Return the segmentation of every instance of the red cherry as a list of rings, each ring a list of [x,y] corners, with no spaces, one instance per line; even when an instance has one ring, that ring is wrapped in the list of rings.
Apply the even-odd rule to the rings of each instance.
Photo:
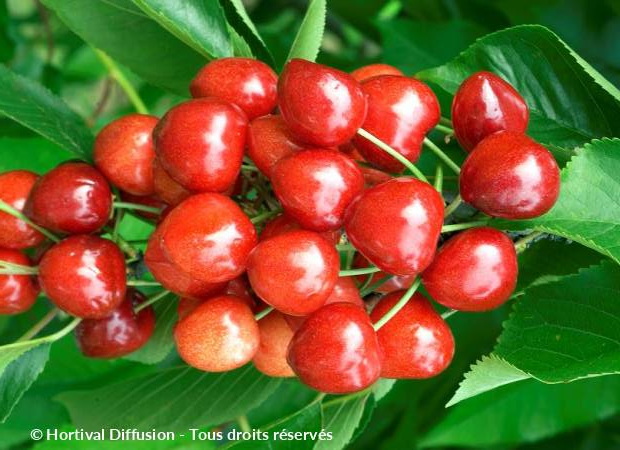
[[[253,311],[257,308],[255,299],[250,292],[249,286],[245,276],[243,275],[227,283],[216,283],[202,298],[198,297],[183,297],[179,299],[177,311],[179,318],[183,318],[205,301],[217,295],[229,295],[237,297],[244,301]]]
[[[366,115],[366,99],[358,82],[348,74],[332,68],[300,59],[293,59],[286,64],[278,83],[278,99],[281,114],[293,136],[299,141],[318,147],[334,147],[345,143],[350,140],[361,126]]]
[[[207,300],[178,322],[174,331],[174,337],[179,355],[188,364],[200,370],[211,372],[224,372],[240,367],[250,361],[257,352],[259,344],[259,328],[251,310],[243,300],[233,296],[218,296]]]
[[[59,308],[72,315],[83,318],[96,319],[107,317],[119,306],[124,299],[126,291],[126,280],[124,256],[116,244],[100,237],[87,235],[77,235],[65,239],[52,247],[43,255],[39,267],[39,280],[42,290]]]
[[[370,167],[360,166],[360,170],[361,170],[364,177],[366,187],[372,187],[382,183],[390,180],[393,177],[389,174],[380,170],[376,169]]]
[[[121,190],[120,195],[122,201],[141,205],[151,207],[157,208],[163,211],[168,205],[157,197],[153,195],[149,196],[139,196],[133,195]],[[133,212],[149,220],[156,221],[160,218],[161,214],[162,213],[158,214],[151,212],[136,210]]]
[[[190,84],[190,91],[193,98],[204,97],[215,97],[234,104],[241,108],[250,119],[268,114],[274,110],[277,100],[277,75],[269,66],[262,62],[254,59],[237,57],[230,57],[215,60],[210,62],[202,68]]]
[[[347,303],[334,303],[323,307],[308,317],[294,335],[289,346],[288,362],[302,382],[315,389],[323,392],[337,394],[359,391],[371,385],[379,378],[381,370],[380,353],[377,337],[366,312],[361,307]]]
[[[345,221],[345,230],[350,241],[368,260],[385,272],[400,276],[415,275],[424,270],[431,262],[434,255],[443,223],[444,205],[443,199],[432,186],[413,178],[399,177],[378,185],[363,192],[348,209]]]
[[[112,194],[109,186],[103,175],[95,168],[85,163],[75,162],[69,162],[60,165],[41,177],[35,184],[26,203],[24,211],[34,222],[43,227],[59,233],[78,234],[91,233],[97,231],[105,225],[109,219],[112,207]]]
[[[175,206],[177,205],[191,195],[191,192],[175,181],[163,168],[156,158],[153,162],[154,191],[157,197],[168,205]]]
[[[298,221],[303,228],[320,232],[339,229],[343,225],[345,210],[352,201],[364,188],[364,179],[359,167],[349,158],[336,150],[314,149],[299,152],[280,160],[274,167],[271,180],[275,194],[285,210],[286,214]]]
[[[480,141],[498,131],[506,130],[524,134],[528,126],[529,110],[525,101],[519,93],[508,83],[493,73],[487,72],[476,72],[463,82],[454,97],[452,105],[452,119],[456,138],[461,146],[468,152],[473,150]]]
[[[372,64],[361,67],[351,72],[351,76],[357,80],[357,81],[362,82],[368,79],[379,76],[388,75],[404,76],[404,73],[395,67],[387,64],[377,63],[379,64]]]
[[[289,231],[302,229],[301,225],[293,219],[285,214],[280,214],[266,223],[260,235],[260,240],[262,241]],[[319,233],[323,238],[334,244],[338,243],[342,234],[341,230],[333,230]]]
[[[423,140],[427,132],[433,128],[440,120],[440,109],[438,101],[432,90],[424,83],[412,78],[401,76],[382,76],[367,80],[362,85],[363,92],[367,95],[368,103],[368,113],[363,124],[363,128],[392,147],[410,161],[415,162],[420,156]],[[403,170],[404,166],[388,154],[366,139],[357,135],[353,140],[354,145],[369,163],[381,169],[391,172],[399,172]]]
[[[33,305],[39,293],[39,289],[35,281],[31,276],[25,275],[0,275],[0,315],[21,313],[30,309]],[[16,250],[0,248],[0,261],[27,266],[32,265],[27,256]]]
[[[250,283],[256,294],[267,303],[286,314],[302,316],[307,315],[323,306],[337,282],[339,270],[339,256],[334,246],[314,232],[300,230],[284,233],[259,243],[249,257],[247,270]]]
[[[152,335],[155,327],[155,314],[151,305],[135,313],[133,309],[146,300],[143,294],[130,288],[123,302],[105,318],[99,319],[86,319],[80,322],[76,329],[76,336],[78,345],[82,353],[86,356],[96,358],[117,358],[133,352],[144,346]]]
[[[488,215],[510,219],[526,219],[540,216],[550,210],[558,198],[560,186],[560,175],[558,166],[552,154],[544,147],[523,134],[506,131],[496,133],[483,140],[466,159],[460,174],[460,190],[463,200]]]
[[[406,276],[393,276],[373,291],[376,292],[386,294],[394,291],[409,288],[418,275],[410,275]],[[352,264],[354,268],[365,268],[370,266],[369,262],[362,254],[357,253]],[[371,274],[371,280],[367,286],[371,286],[390,275],[382,271]],[[356,277],[359,283],[365,283],[368,275],[361,275]]]
[[[424,285],[431,297],[436,301],[449,308],[467,311],[486,311],[500,306],[509,299],[516,285],[518,270],[517,256],[513,243],[506,234],[496,229],[484,227],[466,230],[449,239],[438,251],[433,262],[422,275]]]
[[[154,131],[155,150],[160,164],[170,176],[188,190],[199,192],[222,192],[233,185],[239,173],[243,156],[247,130],[247,120],[243,112],[234,105],[215,98],[203,98],[184,102],[170,109],[160,121]]]
[[[32,247],[37,245],[44,241],[45,237],[40,233],[21,220],[5,212],[0,212],[0,248],[15,249],[22,249]],[[22,170],[16,170],[0,174],[0,200],[1,200],[19,211],[23,211],[27,199],[33,186],[38,179],[38,175],[28,171]]]
[[[272,377],[291,377],[296,376],[287,361],[287,353],[289,344],[293,336],[293,331],[285,319],[283,314],[277,311],[273,311],[266,316],[258,321],[258,325],[260,333],[260,344],[258,350],[253,359],[254,366],[261,372]]]
[[[324,304],[339,303],[351,303],[365,308],[364,300],[361,298],[359,290],[353,278],[349,276],[339,277],[330,295]]]
[[[154,194],[153,173],[152,166],[155,155],[153,147],[152,132],[158,121],[157,117],[141,114],[130,114],[112,122],[102,129],[95,139],[94,148],[94,160],[97,167],[113,185],[133,195],[145,196]]]
[[[434,309],[430,303],[422,294],[416,293],[395,316],[376,332],[383,357],[381,376],[387,378],[426,378],[434,376],[442,372],[450,363],[454,354],[454,338],[448,325]],[[373,322],[379,321],[401,298],[406,291],[395,291],[385,296],[377,303],[370,316]]]

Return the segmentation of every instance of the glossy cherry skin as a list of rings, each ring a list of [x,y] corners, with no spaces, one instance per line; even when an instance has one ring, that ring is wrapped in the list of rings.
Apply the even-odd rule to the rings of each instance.
[[[190,191],[186,189],[172,178],[164,169],[158,161],[156,157],[153,163],[153,167],[154,191],[156,196],[165,203],[172,206],[176,206],[192,194]]]
[[[322,65],[299,59],[293,59],[287,63],[279,79],[278,86],[278,99],[280,111],[288,128],[297,141],[318,147],[334,147],[345,143],[350,140],[361,126],[366,116],[366,99],[359,83],[348,74]]]
[[[370,386],[379,378],[381,370],[381,357],[377,336],[366,312],[363,308],[349,303],[333,303],[323,307],[308,317],[292,338],[288,352],[288,362],[303,383],[321,392],[336,394],[355,392]]]
[[[243,300],[233,296],[217,296],[206,301],[178,322],[174,331],[174,337],[179,355],[188,364],[200,370],[211,372],[224,372],[240,367],[250,361],[257,352],[259,344],[259,328],[251,310]]]
[[[368,189],[359,196],[349,208],[345,220],[345,230],[350,241],[366,258],[383,271],[397,276],[409,276],[417,274],[424,270],[431,262],[436,250],[437,244],[443,223],[444,203],[442,198],[432,186],[416,179],[407,177],[399,177]]]
[[[459,180],[462,199],[487,215],[509,219],[526,219],[540,216],[550,210],[558,198],[560,187],[560,171],[552,154],[544,147],[525,135],[512,132],[504,131],[492,135],[482,141],[468,157],[462,167]]]
[[[85,319],[80,322],[75,331],[78,345],[82,353],[86,356],[94,358],[117,358],[133,352],[144,346],[153,334],[155,326],[155,314],[153,308],[149,306],[136,313],[133,309],[145,301],[144,295],[137,291],[129,289],[123,302],[107,317],[100,319]]]
[[[493,73],[483,71],[475,73],[465,80],[459,88],[454,97],[452,105],[452,119],[455,135],[459,143],[466,151],[470,152],[485,138],[496,132],[506,130],[524,134],[528,126],[529,110],[524,98],[508,83]]]
[[[383,357],[381,376],[385,378],[428,378],[439,374],[449,365],[453,357],[455,344],[453,336],[448,325],[434,309],[429,301],[421,293],[416,293],[399,312],[376,332]],[[380,300],[371,313],[371,319],[374,323],[381,319],[400,299],[406,291],[391,292]]]
[[[440,109],[438,101],[432,90],[425,83],[409,77],[388,75],[373,78],[362,83],[362,88],[368,99],[368,113],[363,124],[364,129],[392,147],[410,161],[415,162],[420,156],[423,140],[427,132],[433,128],[440,120]],[[357,135],[353,140],[354,145],[367,161],[380,169],[392,172],[399,172],[403,170],[404,166],[388,154],[366,139]]]
[[[28,275],[4,275],[0,274],[0,315],[16,314],[24,312],[30,309],[35,302],[39,292],[39,289],[34,279]],[[27,256],[16,250],[10,249],[0,248],[0,261],[4,261],[15,264],[30,266],[31,263]]]
[[[285,319],[284,315],[278,311],[274,310],[266,316],[259,320],[258,324],[260,335],[260,344],[258,350],[253,359],[254,366],[261,372],[272,377],[291,377],[296,376],[287,361],[288,347],[293,336],[293,331]]]
[[[254,59],[237,57],[230,57],[213,60],[203,67],[192,81],[190,85],[190,91],[193,98],[206,97],[215,97],[236,105],[243,110],[250,120],[271,113],[277,104],[277,75],[269,66],[262,62]]]
[[[105,225],[109,219],[112,207],[112,194],[106,178],[95,168],[85,163],[77,162],[68,162],[60,165],[43,176],[36,182],[31,191],[24,210],[25,214],[40,226],[59,233],[76,234],[85,234],[97,231]]]
[[[130,114],[111,122],[100,131],[95,140],[94,147],[94,160],[97,167],[111,183],[120,189],[134,195],[145,196],[154,194],[153,170],[152,166],[155,155],[153,145],[152,132],[158,122],[158,117],[142,114]]]
[[[215,98],[202,98],[184,102],[170,109],[160,121],[154,131],[155,150],[160,164],[170,176],[188,190],[198,192],[222,192],[233,185],[239,173],[244,152],[247,129],[247,119],[242,111],[232,104]]]
[[[509,299],[516,285],[518,272],[517,255],[512,241],[506,234],[493,228],[482,227],[466,230],[449,239],[438,251],[433,262],[422,274],[423,283],[427,291],[435,301],[451,309],[467,311],[485,311],[499,307]]]
[[[252,252],[248,261],[248,278],[255,293],[264,301],[285,314],[301,316],[308,315],[323,306],[337,282],[339,270],[339,256],[334,246],[315,232],[299,230],[285,233],[260,242]]]
[[[44,236],[23,221],[5,212],[0,212],[0,248],[13,249],[22,249],[36,246],[44,241]],[[38,179],[38,175],[28,171],[22,170],[16,170],[0,174],[0,200],[1,200],[19,211],[23,211],[27,199],[33,186]]]
[[[372,187],[382,183],[388,181],[393,177],[389,174],[380,170],[376,169],[370,167],[360,166],[360,170],[361,170],[364,177],[366,187]]]
[[[124,256],[116,244],[111,241],[96,236],[84,235],[75,235],[67,238],[50,248],[43,256],[39,265],[39,281],[42,290],[58,308],[79,318],[98,319],[109,316],[124,300],[126,292],[126,273]]]
[[[415,280],[417,275],[409,275],[407,276],[392,276],[386,281],[374,290],[373,292],[383,293],[384,294],[399,290],[408,288]],[[353,263],[353,268],[364,268],[370,266],[369,261],[360,253],[356,253]],[[382,271],[371,274],[371,280],[368,286],[371,286],[377,283],[386,277],[390,275]],[[362,284],[366,282],[368,275],[361,275],[356,277],[357,281]]]
[[[260,236],[261,241],[271,238],[271,237],[285,233],[289,231],[302,229],[301,225],[291,217],[285,214],[281,214],[267,222],[266,222]],[[340,230],[333,230],[319,233],[323,238],[334,244],[338,243],[341,237],[342,233]]]
[[[389,75],[404,76],[404,73],[397,68],[393,66],[386,64],[380,63],[363,66],[351,72],[351,76],[357,80],[357,81],[362,82],[368,79],[379,76]]]
[[[183,297],[179,299],[177,311],[179,318],[183,318],[201,304],[205,301],[212,297],[220,295],[231,295],[237,297],[242,300],[254,311],[256,308],[256,301],[250,291],[249,285],[244,275],[243,275],[227,283],[219,283],[215,285],[211,291],[207,293],[201,298],[197,297]]]
[[[275,194],[287,215],[295,219],[303,228],[320,232],[325,231],[336,230],[342,227],[346,209],[353,200],[364,189],[364,178],[359,168],[350,158],[335,150],[319,149],[314,149],[298,152],[279,161],[274,167],[271,180]]]

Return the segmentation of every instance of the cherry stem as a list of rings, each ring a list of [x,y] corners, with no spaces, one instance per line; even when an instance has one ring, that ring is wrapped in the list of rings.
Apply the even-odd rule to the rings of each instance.
[[[355,251],[357,249],[350,243],[346,243],[342,244],[338,244],[336,245],[336,249],[339,251],[347,251],[351,250]]]
[[[253,224],[257,224],[269,219],[281,213],[281,210],[277,209],[279,210],[268,211],[258,215],[250,219],[250,220]]]
[[[258,321],[260,320],[269,314],[274,310],[274,309],[275,308],[270,306],[261,311],[254,316],[256,321]]]
[[[127,280],[126,284],[127,286],[138,287],[161,287],[161,284],[157,282],[153,281],[137,280]]]
[[[447,206],[445,210],[444,217],[447,217],[453,213],[463,202],[462,198],[459,193],[451,203]]]
[[[441,164],[438,164],[436,167],[434,183],[433,184],[435,188],[440,194],[442,193],[443,183],[443,168]]]
[[[444,225],[441,229],[441,233],[445,233],[450,232],[462,230],[476,227],[488,225],[488,221],[474,221],[476,222],[458,223],[460,224]]]
[[[58,242],[62,240],[49,231],[33,222],[26,216],[22,212],[17,210],[10,205],[0,199],[0,211],[4,212],[12,216],[21,220],[29,225],[29,226],[38,231],[49,239],[54,242]]]
[[[443,117],[441,117],[439,123],[449,127],[452,128],[453,128],[453,125],[451,120],[447,118]]]
[[[445,154],[443,150],[430,140],[429,138],[425,137],[423,143],[427,147],[441,160],[453,171],[457,174],[460,174],[460,167],[446,154]]]
[[[444,319],[445,320],[453,315],[459,311],[451,309],[450,309],[441,314],[442,319]]]
[[[241,170],[256,172],[260,172],[260,171],[257,167],[253,166],[246,165],[242,165],[241,168]]]
[[[418,278],[414,282],[396,304],[378,321],[372,327],[377,331],[382,327],[398,313],[406,304],[410,300],[417,290],[420,284],[421,280],[422,279]]]
[[[528,245],[533,241],[539,237],[545,234],[545,232],[539,231],[535,231],[521,238],[514,243],[515,249],[517,253],[520,253],[527,249]]]
[[[70,332],[81,322],[82,318],[74,318],[70,323],[60,330],[50,335],[35,339],[31,340],[20,340],[8,345],[1,346],[0,348],[3,352],[12,348],[12,347],[16,347],[20,348],[23,344],[23,343],[28,342],[32,344],[54,342],[60,339],[66,335]]]
[[[356,133],[368,140],[387,153],[404,165],[411,173],[419,179],[423,181],[428,183],[428,180],[424,174],[410,161],[397,151],[387,144],[364,129],[360,128]]]
[[[154,207],[138,204],[126,202],[113,202],[114,208],[118,209],[122,209],[135,210],[153,213],[156,214],[161,214],[161,208]]]
[[[435,127],[435,129],[447,135],[447,136],[451,136],[454,135],[454,131],[451,127],[441,124],[437,124]]]
[[[111,76],[121,88],[138,113],[144,114],[148,114],[148,109],[133,86],[119,68],[112,58],[111,58],[105,53],[98,49],[94,49],[95,53],[106,68]]]
[[[137,313],[146,308],[150,306],[172,293],[168,290],[165,290],[149,298],[145,301],[134,308],[135,313]]]
[[[60,312],[59,308],[55,308],[51,310],[38,322],[18,339],[16,342],[26,341],[34,337],[48,325]]]
[[[369,267],[365,268],[362,268],[345,270],[341,270],[339,273],[339,277],[350,276],[363,275],[378,272],[380,271],[380,269],[376,267]]]
[[[251,433],[252,431],[250,424],[246,415],[240,415],[242,416],[238,416],[236,420],[238,424],[241,431]]]
[[[38,268],[19,264],[11,263],[7,261],[0,261],[0,274],[7,275],[36,275],[38,272]]]
[[[372,292],[373,292],[394,277],[392,276],[394,275],[389,275],[387,276],[382,278],[375,283],[371,285],[366,287],[364,285],[360,290],[360,297],[364,297]]]

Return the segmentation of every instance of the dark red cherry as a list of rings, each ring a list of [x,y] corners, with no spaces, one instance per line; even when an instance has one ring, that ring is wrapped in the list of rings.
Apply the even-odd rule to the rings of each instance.
[[[373,291],[376,292],[386,294],[396,290],[407,289],[416,279],[417,275],[410,275],[406,276],[392,276]],[[361,253],[357,253],[352,264],[354,268],[365,268],[370,266],[369,262]],[[371,274],[371,280],[368,284],[368,286],[372,286],[390,275],[382,271]],[[362,284],[366,282],[368,275],[361,275],[356,277],[357,281]]]
[[[154,194],[153,173],[152,166],[155,155],[153,147],[152,132],[158,122],[158,117],[142,114],[131,114],[120,118],[110,123],[100,131],[95,140],[94,147],[94,160],[97,167],[111,183],[120,189],[134,195],[146,196]]]
[[[380,351],[376,334],[372,326],[368,315],[362,307],[347,303],[333,303],[323,307],[309,316],[295,333],[289,346],[288,362],[301,381],[316,390],[328,393],[339,394],[359,391],[371,385],[379,378],[381,370]]]
[[[39,292],[39,289],[34,279],[28,275],[4,275],[0,274],[0,315],[16,314],[24,312],[30,309],[34,304]],[[0,248],[0,261],[27,266],[32,265],[27,256],[16,250]]]
[[[85,234],[97,231],[106,224],[110,216],[112,205],[112,194],[106,178],[95,168],[85,163],[77,162],[69,162],[60,165],[43,176],[36,182],[31,191],[25,207],[24,212],[37,224],[54,232],[72,234]]]
[[[258,321],[258,325],[260,334],[260,343],[257,351],[253,359],[254,366],[261,372],[272,377],[291,377],[296,376],[287,361],[288,346],[293,336],[293,331],[285,319],[283,314],[278,311],[273,311]]]
[[[357,81],[362,82],[368,79],[379,76],[388,75],[404,76],[404,73],[395,67],[387,64],[377,63],[363,66],[351,72],[351,76],[357,80]]]
[[[265,224],[265,225],[260,235],[260,241],[265,240],[277,235],[282,234],[289,231],[302,229],[301,225],[292,218],[284,214],[280,214]],[[333,230],[319,233],[325,239],[334,244],[338,243],[341,237],[342,233],[340,230]]]
[[[361,126],[366,115],[366,99],[359,83],[348,74],[332,68],[300,59],[293,59],[287,63],[279,79],[278,86],[278,99],[280,111],[287,126],[296,140],[317,147],[334,147],[345,143],[350,140]]]
[[[473,150],[479,142],[488,136],[498,131],[506,130],[524,134],[528,126],[529,110],[525,101],[519,93],[508,83],[493,73],[483,71],[475,73],[465,80],[459,88],[454,97],[452,105],[452,120],[456,137],[460,145],[468,152]]]
[[[13,249],[22,249],[36,246],[44,241],[44,236],[24,222],[5,212],[0,212],[0,248]],[[26,202],[32,188],[39,176],[29,171],[21,170],[16,170],[0,174],[0,200],[19,211],[23,211]]]
[[[367,95],[368,103],[368,113],[363,124],[363,128],[389,145],[410,161],[415,162],[420,156],[423,140],[427,132],[437,125],[440,118],[440,109],[438,101],[432,90],[425,83],[409,77],[388,75],[373,78],[362,83],[362,90]],[[401,172],[405,167],[391,156],[366,139],[357,135],[353,140],[354,145],[368,162],[381,169],[391,172]]]
[[[169,205],[176,206],[192,194],[186,189],[172,178],[163,168],[156,158],[153,163],[154,192],[159,199]]]
[[[215,60],[210,62],[201,69],[191,83],[190,88],[191,95],[195,98],[202,97],[215,97],[237,105],[251,119],[271,113],[275,108],[277,101],[277,75],[269,66],[262,62],[254,59],[237,57],[230,57]]]
[[[506,234],[493,228],[481,227],[464,231],[449,239],[438,251],[433,262],[422,274],[423,283],[427,291],[434,300],[449,308],[467,311],[486,311],[500,306],[509,299],[516,285],[518,270],[517,255],[512,241]]]
[[[339,270],[339,256],[334,246],[315,232],[299,230],[281,234],[259,243],[250,255],[247,268],[249,281],[256,294],[267,303],[286,314],[302,316],[309,314],[324,305],[337,282]]]
[[[49,249],[43,256],[39,265],[39,281],[43,292],[62,310],[77,317],[99,319],[109,316],[124,300],[126,291],[126,277],[124,256],[116,244],[111,241],[96,236],[84,235],[70,236]]]
[[[496,133],[483,140],[466,159],[460,174],[460,190],[463,200],[488,215],[510,219],[526,219],[540,216],[550,210],[558,198],[560,187],[560,174],[558,166],[552,154],[544,147],[525,135],[507,131]]]
[[[136,290],[128,289],[125,300],[107,317],[100,319],[83,319],[75,330],[78,345],[82,353],[86,356],[96,358],[117,358],[133,352],[144,346],[152,335],[155,327],[155,314],[153,309],[150,305],[137,313],[133,310],[146,300],[145,296]]]
[[[454,338],[448,325],[422,294],[416,293],[397,314],[376,332],[383,357],[381,376],[387,378],[427,378],[440,374],[450,363],[454,354]],[[381,319],[401,298],[406,291],[391,292],[380,300],[371,313],[371,318],[374,324]]]
[[[244,152],[247,129],[247,119],[242,111],[232,104],[215,98],[202,98],[184,102],[170,109],[160,121],[154,131],[155,149],[159,163],[170,176],[188,190],[199,192],[223,192],[233,185],[239,173]]]
[[[415,275],[424,270],[432,261],[443,223],[444,203],[442,198],[432,186],[416,179],[407,177],[399,177],[365,190],[349,207],[345,220],[345,230],[350,241],[368,260],[385,272],[401,276]]]
[[[339,229],[343,225],[345,210],[352,201],[364,189],[364,178],[358,167],[350,158],[335,150],[319,149],[301,151],[280,160],[273,169],[271,180],[275,194],[287,215],[295,219],[303,228],[320,232]]]
[[[216,296],[204,302],[177,323],[174,332],[174,337],[178,353],[186,363],[200,370],[211,372],[224,372],[240,367],[250,361],[257,352],[259,344],[259,328],[251,310],[243,300],[233,296]]]

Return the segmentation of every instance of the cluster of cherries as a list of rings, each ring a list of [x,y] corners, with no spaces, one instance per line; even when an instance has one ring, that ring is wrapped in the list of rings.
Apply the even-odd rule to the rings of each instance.
[[[94,167],[82,162],[66,162],[40,177],[24,170],[0,174],[0,197],[4,206],[0,219],[0,312],[11,315],[30,309],[40,290],[61,310],[82,319],[76,330],[78,345],[86,356],[110,358],[125,355],[143,346],[154,332],[155,316],[150,300],[129,285],[138,285],[126,260],[129,246],[114,229],[119,205],[135,205],[135,212],[157,223],[144,252],[144,262],[157,283],[180,297],[174,337],[179,355],[190,365],[209,372],[229,371],[252,361],[260,372],[276,377],[298,376],[308,386],[327,393],[357,392],[380,378],[424,378],[436,375],[448,367],[455,349],[450,327],[423,294],[415,293],[420,281],[431,298],[449,309],[484,312],[508,301],[516,284],[518,268],[515,247],[509,235],[490,227],[470,228],[451,237],[437,250],[444,222],[445,201],[434,186],[413,177],[401,175],[406,165],[383,148],[388,146],[412,163],[419,158],[426,134],[440,122],[440,105],[428,85],[384,64],[366,66],[350,74],[304,60],[290,60],[279,77],[263,62],[242,58],[225,58],[208,63],[190,84],[192,99],[174,106],[161,118],[134,113],[109,123],[95,139]],[[456,139],[469,154],[459,177],[462,199],[487,216],[514,219],[532,218],[551,209],[559,193],[559,168],[549,151],[525,135],[529,113],[525,101],[507,82],[489,72],[478,72],[463,82],[453,101],[452,117]]]

